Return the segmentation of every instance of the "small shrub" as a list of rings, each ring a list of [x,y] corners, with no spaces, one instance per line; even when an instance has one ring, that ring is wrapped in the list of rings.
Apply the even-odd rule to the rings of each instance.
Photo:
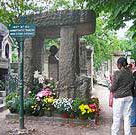
[[[6,97],[6,106],[10,111],[12,113],[18,113],[19,111],[20,106],[19,101],[19,97],[18,93],[14,92],[12,92],[7,96]]]

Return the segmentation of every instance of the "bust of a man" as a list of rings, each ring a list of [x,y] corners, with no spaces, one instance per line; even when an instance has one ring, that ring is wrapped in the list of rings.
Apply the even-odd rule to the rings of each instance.
[[[58,59],[55,55],[57,54],[58,50],[58,48],[54,45],[52,46],[51,46],[49,51],[50,51],[49,59],[49,63],[52,64],[58,63]]]

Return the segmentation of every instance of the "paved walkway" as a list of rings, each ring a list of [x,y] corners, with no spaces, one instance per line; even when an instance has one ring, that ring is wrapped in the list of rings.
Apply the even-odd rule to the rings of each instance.
[[[49,122],[37,121],[29,120],[25,121],[25,128],[26,126],[29,132],[26,134],[25,135],[110,135],[110,129],[112,122],[112,110],[113,109],[109,108],[108,103],[109,92],[107,88],[105,87],[100,86],[96,85],[93,91],[93,94],[98,97],[100,101],[101,111],[101,119],[99,125],[92,127],[76,126],[72,124],[70,126],[70,124],[55,122]],[[0,135],[23,135],[24,134],[19,133],[18,130],[19,124],[19,122],[17,121],[9,121],[5,120],[5,116],[8,112],[6,111],[2,113],[0,113]],[[133,135],[135,135],[136,133],[136,128],[133,128]],[[122,129],[120,135],[123,135],[123,131]],[[9,132],[6,132],[7,131]]]

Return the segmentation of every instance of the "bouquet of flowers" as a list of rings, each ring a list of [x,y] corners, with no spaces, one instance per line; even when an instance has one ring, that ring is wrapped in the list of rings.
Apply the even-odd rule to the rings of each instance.
[[[86,104],[81,104],[79,107],[80,113],[80,117],[86,119],[94,119],[97,114],[98,116],[99,110],[99,102],[98,98],[93,98],[95,97],[91,98],[91,100]]]
[[[43,88],[40,92],[37,93],[35,97],[37,102],[36,101],[36,105],[34,106],[33,106],[35,113],[37,111],[41,114],[39,115],[44,115],[45,113],[50,112],[51,113],[53,111],[54,107],[53,105],[54,99],[55,94],[53,93],[49,87],[45,87],[47,88]]]
[[[55,99],[53,103],[55,109],[57,109],[57,112],[62,113],[66,112],[64,113],[70,113],[72,110],[72,104],[73,100],[69,98],[58,98],[60,99]]]
[[[43,92],[43,88],[50,88],[51,91],[55,91],[56,89],[56,84],[54,80],[52,79],[54,78],[50,78],[50,80],[45,73],[40,74],[39,71],[35,71],[34,74],[33,87],[32,92],[35,94],[39,93],[38,92],[42,90]]]

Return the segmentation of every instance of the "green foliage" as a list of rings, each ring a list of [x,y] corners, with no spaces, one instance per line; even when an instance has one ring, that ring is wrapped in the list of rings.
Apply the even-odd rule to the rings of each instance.
[[[20,107],[19,94],[16,92],[12,92],[7,95],[9,96],[6,96],[6,106],[10,111],[12,113],[19,113]],[[36,99],[33,97],[30,96],[24,99],[24,113],[28,115],[32,114],[33,112],[33,110],[31,106],[32,106],[36,103]]]
[[[82,4],[86,2],[87,3],[86,8],[87,9],[93,9],[96,13],[98,18],[102,12],[103,14],[104,12],[103,17],[104,15],[107,19],[107,23],[106,25],[107,29],[112,29],[116,30],[125,26],[126,26],[126,22],[131,20],[132,21],[133,19],[133,23],[131,27],[130,26],[130,30],[133,34],[132,38],[129,38],[129,40],[133,40],[136,38],[136,15],[135,17],[136,11],[136,0],[104,0],[76,0],[78,1]],[[135,53],[135,49],[136,45],[133,45],[133,48],[131,48],[132,52],[132,57],[135,58],[136,58]],[[130,46],[132,47],[131,44]],[[130,41],[132,42],[134,41]],[[127,46],[129,46],[128,44]]]
[[[33,107],[36,103],[36,99],[33,97],[27,97],[29,98],[25,98],[24,101],[24,108],[25,114],[29,115],[33,114],[33,110],[32,105]]]
[[[7,96],[6,97],[6,107],[13,113],[18,113],[19,111],[20,106],[19,103],[19,96],[16,92],[12,92]]]
[[[117,40],[116,33],[113,31],[108,30],[105,28],[106,24],[106,19],[102,17],[98,17],[100,18],[97,18],[97,22],[96,31],[94,34],[87,36],[82,37],[84,38],[85,42],[87,42],[88,46],[90,46],[94,48],[94,66],[96,70],[98,69],[103,62],[108,60],[111,59],[113,53],[118,50],[121,50],[121,47],[120,46],[122,45],[118,39]]]
[[[45,47],[48,51],[52,45],[54,45],[58,48],[59,48],[60,40],[61,39],[47,39],[43,42],[45,43]]]
[[[76,97],[73,101],[72,105],[72,109],[75,116],[79,116],[80,111],[79,108],[79,107],[83,102],[81,99],[77,98]]]
[[[39,0],[41,1],[37,0],[11,0],[5,1],[7,0],[1,0],[0,5],[0,22],[1,22],[8,26],[8,24],[14,23],[18,23],[19,21],[20,16],[24,15],[40,13],[44,11],[47,11],[53,1],[51,0]]]
[[[12,92],[7,96],[6,97],[6,102],[7,102],[13,99],[14,98],[18,97],[18,94],[16,92]]]
[[[0,80],[0,90],[3,91],[5,90],[5,82],[2,80]]]
[[[17,53],[12,53],[12,62],[18,62],[18,57]]]

